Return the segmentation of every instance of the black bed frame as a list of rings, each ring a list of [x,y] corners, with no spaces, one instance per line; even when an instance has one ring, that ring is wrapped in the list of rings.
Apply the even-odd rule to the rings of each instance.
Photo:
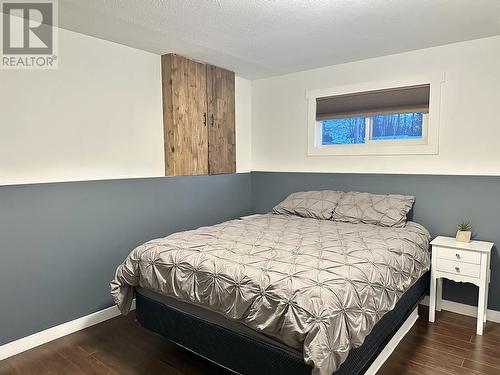
[[[136,292],[137,318],[142,326],[159,334],[176,344],[236,373],[248,375],[261,375],[265,374],[282,375],[303,375],[310,374],[312,368],[304,363],[302,352],[296,350],[286,351],[279,347],[236,332],[204,320],[140,294]],[[375,326],[361,347],[351,350],[347,359],[335,373],[335,375],[355,375],[364,373],[427,293],[429,288],[429,272],[427,272],[402,296],[394,309],[386,314]]]

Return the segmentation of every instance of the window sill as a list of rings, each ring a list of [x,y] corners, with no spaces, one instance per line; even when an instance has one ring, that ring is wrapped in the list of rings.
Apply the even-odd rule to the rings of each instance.
[[[308,147],[308,156],[358,156],[381,155],[434,155],[438,154],[438,144],[412,145],[402,145],[398,146],[392,145],[383,145],[385,146],[375,145],[360,144],[358,145],[333,145],[314,147]]]

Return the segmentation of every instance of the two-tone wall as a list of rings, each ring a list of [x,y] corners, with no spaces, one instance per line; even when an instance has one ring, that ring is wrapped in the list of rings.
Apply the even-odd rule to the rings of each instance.
[[[458,223],[463,220],[471,220],[476,239],[493,241],[500,247],[500,174],[500,120],[498,114],[500,99],[500,37],[498,36],[311,70],[253,81],[252,86],[252,170],[272,173],[252,173],[252,208],[258,212],[265,212],[292,191],[323,189],[353,190],[384,193],[408,193],[416,196],[414,219],[427,227],[433,235],[454,235]],[[336,87],[352,86],[360,83],[386,81],[403,82],[409,77],[434,75],[443,73],[446,78],[442,91],[439,127],[439,151],[437,155],[337,156],[307,156],[307,142],[308,104],[305,91]],[[470,285],[456,285],[446,283],[443,295],[450,300],[472,304],[476,303],[477,288]],[[489,308],[500,311],[500,263],[497,248],[494,248]],[[472,177],[485,174],[492,177]]]
[[[251,212],[250,175],[243,173],[222,176],[164,177],[164,170],[160,56],[62,29],[59,33],[59,69],[52,71],[0,71],[0,345],[86,315],[110,306],[109,283],[117,266],[136,245],[153,238],[234,218]],[[236,112],[237,168],[238,172],[250,170],[251,81],[236,77]]]

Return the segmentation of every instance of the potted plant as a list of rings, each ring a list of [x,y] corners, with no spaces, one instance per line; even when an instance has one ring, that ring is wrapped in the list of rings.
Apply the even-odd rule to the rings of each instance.
[[[471,238],[471,226],[470,222],[461,222],[458,226],[458,230],[456,234],[456,240],[462,242],[470,242]]]

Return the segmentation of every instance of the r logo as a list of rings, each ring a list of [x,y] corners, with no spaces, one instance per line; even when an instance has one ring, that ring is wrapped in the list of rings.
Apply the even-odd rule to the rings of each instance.
[[[2,49],[3,55],[53,55],[53,3],[48,1],[46,2],[2,2],[3,24],[3,47]]]

